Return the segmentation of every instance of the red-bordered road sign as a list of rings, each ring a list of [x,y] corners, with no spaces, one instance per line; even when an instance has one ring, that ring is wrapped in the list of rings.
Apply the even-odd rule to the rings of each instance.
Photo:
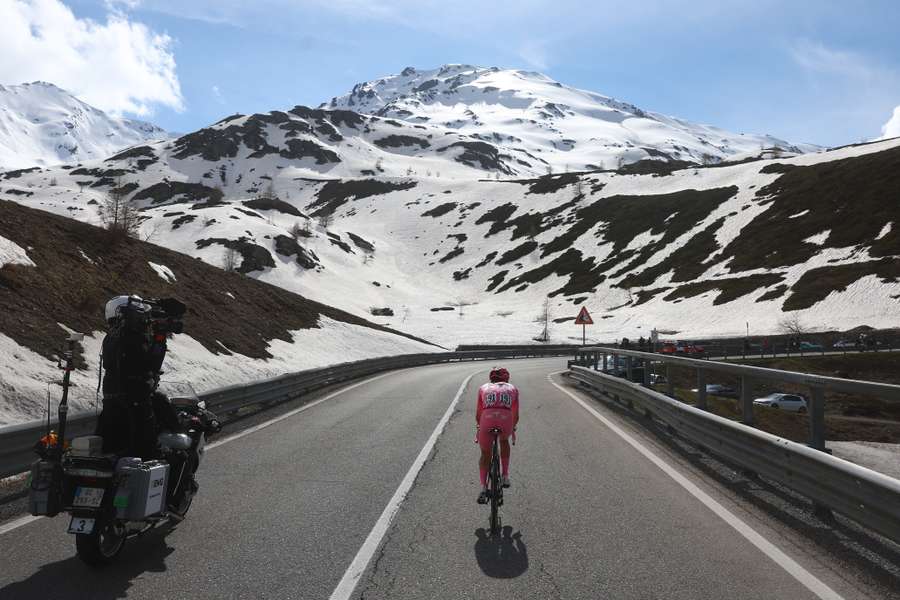
[[[580,325],[593,325],[594,323],[592,319],[585,306],[583,306],[580,311],[573,324]]]

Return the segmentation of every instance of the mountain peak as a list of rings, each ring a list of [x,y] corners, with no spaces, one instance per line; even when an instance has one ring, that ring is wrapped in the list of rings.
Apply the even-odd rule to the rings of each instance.
[[[356,84],[349,93],[332,98],[320,108],[342,109],[416,125],[437,126],[497,146],[500,153],[512,157],[511,161],[534,172],[615,168],[644,159],[703,164],[716,163],[734,156],[757,153],[764,147],[778,146],[787,151],[800,152],[806,149],[768,136],[734,134],[720,129],[652,113],[627,102],[565,85],[540,72],[450,63],[429,70],[408,66],[399,73]]]

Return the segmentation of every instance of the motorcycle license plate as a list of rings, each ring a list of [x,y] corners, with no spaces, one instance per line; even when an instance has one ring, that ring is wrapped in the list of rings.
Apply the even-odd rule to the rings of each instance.
[[[104,488],[98,488],[77,486],[75,491],[73,503],[73,507],[84,507],[95,508],[100,506],[104,493]]]
[[[94,530],[95,518],[90,518],[72,517],[68,528],[67,532],[71,534],[89,534]]]

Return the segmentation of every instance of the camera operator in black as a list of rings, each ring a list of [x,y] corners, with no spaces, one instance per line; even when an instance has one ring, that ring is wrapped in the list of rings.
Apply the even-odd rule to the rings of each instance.
[[[124,455],[152,458],[156,455],[156,439],[160,424],[167,429],[177,430],[179,426],[176,414],[166,397],[156,391],[166,350],[166,331],[155,331],[152,307],[137,296],[119,296],[107,302],[106,313],[109,330],[103,342],[103,364],[105,372],[103,379],[103,410],[100,416],[97,433],[104,438],[104,451]]]

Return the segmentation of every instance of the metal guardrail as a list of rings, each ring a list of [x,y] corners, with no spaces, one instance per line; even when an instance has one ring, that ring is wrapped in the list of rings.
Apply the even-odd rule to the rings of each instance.
[[[809,425],[809,446],[819,450],[825,450],[825,391],[869,395],[900,402],[900,386],[889,384],[786,371],[703,359],[694,359],[661,354],[602,347],[586,347],[578,350],[572,364],[591,366],[596,370],[609,371],[609,357],[612,357],[613,371],[623,371],[628,381],[633,381],[639,364],[664,363],[668,396],[674,396],[674,386],[670,371],[671,366],[695,368],[697,375],[697,408],[706,409],[707,385],[707,372],[717,372],[737,376],[740,380],[740,395],[738,400],[741,411],[741,422],[750,426],[754,423],[753,384],[760,381],[773,381],[809,387],[811,393],[808,399]],[[642,369],[641,378],[647,388],[651,383],[651,369]],[[623,370],[620,365],[619,355],[626,361]]]
[[[537,346],[519,349],[503,349],[465,352],[450,352],[404,355],[355,361],[287,374],[262,381],[219,388],[200,395],[209,409],[224,417],[244,407],[262,404],[275,404],[295,399],[307,393],[330,385],[384,371],[408,367],[455,361],[570,355],[572,349],[548,348]],[[46,430],[47,420],[40,420],[0,428],[0,478],[24,472],[35,458],[33,446]],[[91,413],[70,413],[67,423],[67,438],[93,434],[96,424],[96,414]],[[57,420],[52,418],[51,424],[56,426]]]
[[[570,369],[573,378],[607,396],[649,416],[659,419],[684,437],[735,464],[784,485],[809,498],[816,507],[834,510],[900,544],[900,481],[835,457],[818,450],[716,415],[620,377],[573,364]],[[840,390],[858,383],[868,389],[883,385],[811,376],[818,385],[840,384]],[[702,361],[690,361],[700,363],[704,369],[727,370],[719,367],[744,368],[739,365],[724,365]],[[779,372],[804,384],[803,374]],[[774,376],[774,373],[761,373],[753,366],[755,376]],[[888,386],[892,394],[898,393],[900,386]],[[675,358],[678,362],[692,360]]]

